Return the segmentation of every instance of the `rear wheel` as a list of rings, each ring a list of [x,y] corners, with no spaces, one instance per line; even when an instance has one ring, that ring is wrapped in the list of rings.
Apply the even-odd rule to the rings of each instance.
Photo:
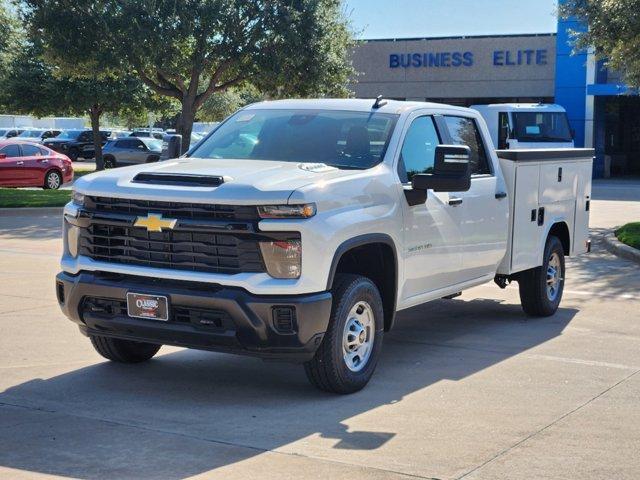
[[[118,165],[116,165],[116,160],[114,157],[110,156],[105,156],[103,159],[103,164],[105,169],[109,169],[114,168]]]
[[[547,240],[545,247],[543,265],[522,273],[518,281],[522,308],[528,315],[545,317],[553,315],[558,309],[563,294],[565,270],[564,250],[561,242],[556,236],[550,236]]]
[[[305,371],[310,382],[319,389],[330,392],[344,394],[356,392],[364,387],[372,376],[376,366],[382,345],[384,317],[381,296],[375,284],[367,278],[357,275],[338,275],[332,292],[333,296],[333,305],[327,332],[313,359],[305,364]]]
[[[90,339],[94,348],[100,355],[109,360],[122,363],[139,363],[151,359],[159,350],[161,345],[124,340],[106,337],[96,336],[91,335]]]
[[[54,170],[48,172],[45,176],[43,188],[46,189],[50,189],[54,190],[59,189],[63,182],[62,175],[58,172]]]

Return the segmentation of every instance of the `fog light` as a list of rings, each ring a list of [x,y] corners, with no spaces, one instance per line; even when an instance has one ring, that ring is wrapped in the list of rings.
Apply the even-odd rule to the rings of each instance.
[[[67,248],[69,253],[72,257],[76,258],[78,254],[78,249],[80,232],[80,228],[76,226],[72,225],[68,225],[67,234]]]
[[[301,273],[301,240],[287,240],[285,241],[260,242],[260,247],[265,264],[269,275],[275,278],[284,279],[299,278]]]

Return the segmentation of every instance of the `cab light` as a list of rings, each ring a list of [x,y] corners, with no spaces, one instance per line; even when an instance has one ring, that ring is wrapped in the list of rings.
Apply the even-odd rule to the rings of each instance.
[[[316,213],[316,208],[315,204],[302,204],[300,205],[285,205],[263,206],[258,206],[258,212],[261,219],[289,219],[308,218],[313,217]]]
[[[264,262],[268,273],[271,277],[281,279],[292,279],[299,278],[301,274],[301,240],[287,240],[283,241],[260,242],[260,247]]]

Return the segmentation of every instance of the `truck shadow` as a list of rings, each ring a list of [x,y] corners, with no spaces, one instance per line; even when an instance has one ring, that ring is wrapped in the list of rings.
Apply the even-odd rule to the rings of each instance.
[[[360,455],[382,447],[401,430],[392,417],[372,430],[348,428],[353,418],[397,402],[418,391],[437,387],[438,381],[456,382],[558,337],[578,311],[562,307],[553,318],[526,320],[519,306],[486,299],[469,300],[442,300],[401,312],[395,329],[385,337],[383,354],[371,384],[361,392],[350,396],[337,396],[319,392],[310,387],[300,366],[265,362],[255,359],[184,350],[159,356],[145,364],[126,366],[105,362],[47,379],[36,379],[11,388],[0,394],[0,411],[9,420],[0,423],[0,465],[20,470],[79,478],[157,478],[182,479],[256,456],[266,451],[300,452],[303,447],[291,444],[313,436],[316,453],[318,443],[340,455]]]

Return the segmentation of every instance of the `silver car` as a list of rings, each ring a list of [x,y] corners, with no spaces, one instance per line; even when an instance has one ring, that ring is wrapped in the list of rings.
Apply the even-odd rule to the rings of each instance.
[[[159,160],[162,149],[162,141],[151,138],[127,137],[123,137],[108,141],[103,148],[103,155],[105,168],[114,168],[118,166],[136,164],[155,162]]]

